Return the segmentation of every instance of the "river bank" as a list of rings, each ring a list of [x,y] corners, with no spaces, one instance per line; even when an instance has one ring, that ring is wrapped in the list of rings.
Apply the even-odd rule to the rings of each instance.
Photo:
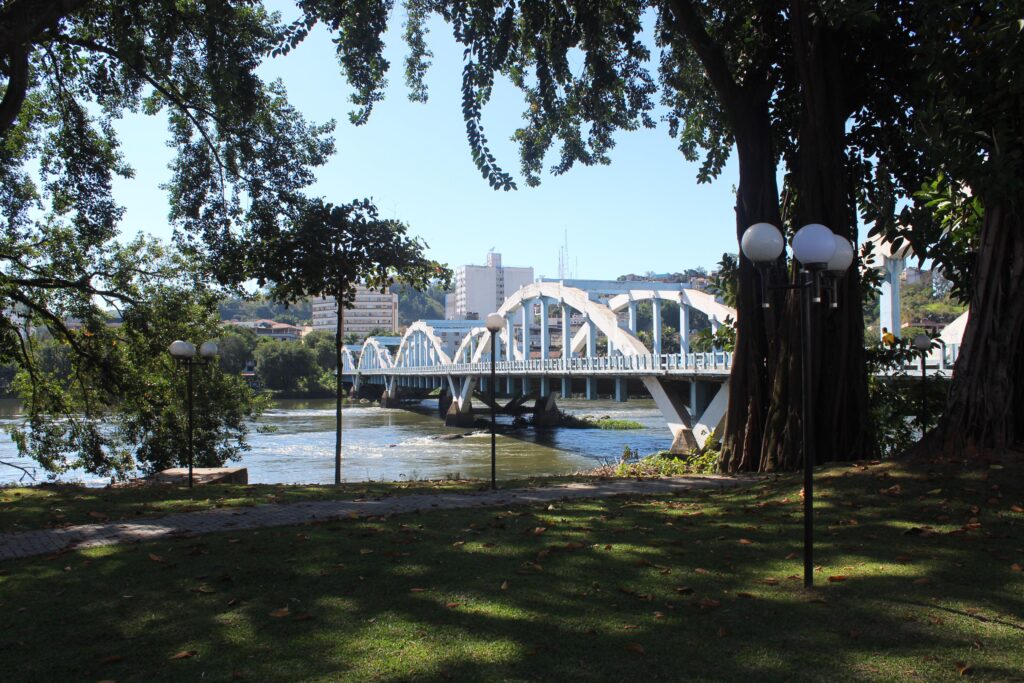
[[[446,428],[438,415],[437,399],[428,399],[417,405],[388,410],[370,405],[351,405],[343,411],[343,480],[348,481],[411,481],[431,479],[482,478],[490,477],[490,437],[486,431]],[[504,479],[563,474],[590,470],[606,462],[617,462],[627,446],[645,455],[669,448],[672,439],[653,400],[638,400],[627,402],[570,400],[557,402],[560,409],[572,415],[606,417],[610,420],[631,420],[642,428],[622,431],[591,428],[515,429],[498,437],[498,477]],[[280,400],[266,412],[250,433],[250,449],[234,465],[248,467],[250,483],[268,484],[289,483],[324,484],[334,481],[334,402],[330,399],[317,400]],[[10,437],[0,436],[0,459],[33,468],[35,462],[18,456]],[[17,402],[0,400],[0,428],[17,425],[19,418]],[[72,471],[63,479],[100,487],[110,480]],[[0,484],[18,483],[20,472],[0,466]],[[499,425],[511,427],[511,418],[499,416]],[[40,472],[36,481],[45,481],[45,475]],[[455,434],[463,438],[445,439]]]

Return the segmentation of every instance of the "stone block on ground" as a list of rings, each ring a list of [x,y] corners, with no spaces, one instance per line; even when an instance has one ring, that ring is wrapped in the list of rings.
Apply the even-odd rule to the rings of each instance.
[[[248,484],[248,477],[247,468],[243,467],[225,468],[193,468],[193,484]],[[188,485],[188,468],[171,468],[158,473],[152,478],[156,483],[184,485]]]

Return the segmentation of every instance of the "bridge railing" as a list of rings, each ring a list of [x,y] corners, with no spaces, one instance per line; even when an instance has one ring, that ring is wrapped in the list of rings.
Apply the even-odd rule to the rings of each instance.
[[[503,375],[607,375],[617,376],[687,375],[726,376],[731,368],[732,352],[715,351],[706,353],[621,355],[613,356],[498,361],[495,365],[495,373]],[[364,369],[361,374],[412,375],[484,375],[490,372],[490,361],[479,362]]]

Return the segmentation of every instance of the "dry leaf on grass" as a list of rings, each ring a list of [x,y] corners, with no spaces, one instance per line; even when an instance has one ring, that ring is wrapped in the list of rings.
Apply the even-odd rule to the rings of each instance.
[[[269,613],[269,616],[275,618],[281,618],[289,616],[291,614],[290,610],[287,606],[285,607],[274,610]]]
[[[169,657],[169,660],[178,660],[187,659],[192,657],[198,654],[198,650],[188,650],[179,652]]]

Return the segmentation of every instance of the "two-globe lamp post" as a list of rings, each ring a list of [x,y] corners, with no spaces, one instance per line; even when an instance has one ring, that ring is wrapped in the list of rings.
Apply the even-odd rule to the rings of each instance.
[[[767,289],[798,289],[801,295],[801,417],[804,476],[804,585],[808,588],[813,587],[813,469],[816,459],[811,401],[812,379],[811,305],[822,301],[822,277],[827,278],[826,283],[831,291],[831,307],[837,307],[838,301],[835,290],[835,281],[844,275],[853,261],[854,253],[851,243],[822,224],[807,224],[794,235],[792,245],[794,258],[801,264],[801,277],[797,284],[772,286],[768,281],[772,271],[771,266],[776,263],[785,250],[785,240],[780,230],[770,223],[758,223],[748,227],[741,240],[741,248],[744,254],[758,269],[762,282],[762,308],[770,308]]]
[[[213,341],[207,341],[201,344],[198,350],[199,359],[196,358],[197,352],[195,345],[181,340],[175,340],[170,346],[168,350],[170,354],[178,363],[187,367],[187,422],[188,444],[188,487],[193,488],[194,441],[193,436],[193,369],[195,365],[206,365],[218,354],[218,346]]]
[[[491,489],[496,491],[496,373],[495,369],[497,356],[496,347],[497,334],[504,325],[504,318],[495,312],[486,317],[485,326],[490,333],[490,345],[491,355],[489,388],[490,392],[491,426]]]

